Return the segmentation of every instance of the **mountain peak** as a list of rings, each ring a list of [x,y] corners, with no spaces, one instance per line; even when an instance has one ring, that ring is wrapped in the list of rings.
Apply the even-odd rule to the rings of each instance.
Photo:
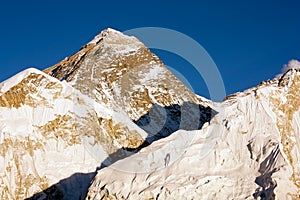
[[[199,102],[199,98],[194,94],[180,81],[170,72],[158,57],[154,54],[141,42],[136,38],[132,36],[128,36],[118,31],[111,29],[106,29],[94,38],[91,42],[86,45],[77,53],[50,68],[45,70],[46,73],[60,80],[65,80],[84,94],[100,101],[105,102],[113,108],[125,110],[133,120],[137,120],[149,111],[154,104],[162,106],[167,106],[185,102],[183,101]]]
[[[111,37],[112,36],[118,38],[127,37],[129,36],[126,36],[122,33],[121,32],[111,28],[108,28],[102,31],[91,40],[88,44],[94,44],[94,45],[99,43],[99,42],[103,40],[103,38],[107,37]]]
[[[42,75],[46,76],[54,81],[56,81],[57,83],[58,80],[52,77],[47,75],[43,72],[35,68],[29,68],[22,71],[10,78],[6,80],[1,83],[0,84],[0,94],[4,93],[27,77],[28,76],[32,74]]]
[[[44,70],[44,72],[60,80],[71,80],[75,74],[75,72],[79,69],[79,65],[83,62],[95,62],[95,58],[97,60],[95,64],[97,65],[101,62],[105,62],[101,66],[97,66],[97,68],[102,68],[106,65],[111,64],[115,60],[119,60],[133,54],[137,54],[138,52],[142,52],[147,48],[136,38],[132,36],[127,36],[120,32],[110,28],[109,28],[102,31],[97,35],[88,43],[82,47],[81,47],[80,51],[69,57],[67,57],[63,60],[55,65],[49,68]],[[121,63],[120,67],[123,65]],[[82,70],[87,70],[86,68]],[[125,67],[125,65],[122,66]]]
[[[300,198],[299,138],[300,110],[300,70],[295,68],[299,62],[293,61],[286,66],[283,76],[262,83],[258,86],[237,94],[219,103],[210,102],[194,94],[168,70],[161,60],[136,38],[109,28],[103,31],[76,53],[43,72],[32,68],[26,70],[0,84],[0,199],[49,199],[81,199],[85,197],[88,189],[88,199],[166,199],[170,198],[235,199],[273,199]]]
[[[288,69],[280,78],[279,76],[279,80],[278,85],[281,86],[289,86],[292,82],[296,80],[296,81],[299,80],[300,74],[300,68],[292,68]],[[296,78],[298,77],[298,79],[294,79]]]

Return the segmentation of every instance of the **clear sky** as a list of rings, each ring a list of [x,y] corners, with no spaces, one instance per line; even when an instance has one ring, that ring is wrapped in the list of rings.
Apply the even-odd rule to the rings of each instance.
[[[77,52],[81,46],[85,44],[103,29],[110,27],[122,31],[133,28],[150,26],[167,28],[179,31],[193,38],[206,49],[218,67],[224,81],[227,95],[256,85],[261,81],[273,78],[290,59],[300,59],[300,0],[277,1],[260,1],[256,0],[246,1],[177,1],[137,1],[63,0],[40,1],[35,0],[17,1],[11,1],[1,2],[0,11],[0,65],[1,69],[0,82],[26,68],[31,67],[42,69],[53,65],[65,57]],[[202,79],[193,77],[188,63],[177,56],[161,51],[155,51],[167,65],[171,65],[187,77],[198,94],[208,97],[207,90]]]

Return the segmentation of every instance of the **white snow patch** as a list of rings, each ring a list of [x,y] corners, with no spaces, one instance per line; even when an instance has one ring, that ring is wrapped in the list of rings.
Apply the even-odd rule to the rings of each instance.
[[[155,66],[151,67],[149,72],[146,74],[148,75],[140,79],[140,83],[143,83],[141,84],[145,83],[145,84],[149,81],[153,80],[154,79],[158,79],[158,78],[160,74],[165,72],[164,68],[161,65],[157,64]]]

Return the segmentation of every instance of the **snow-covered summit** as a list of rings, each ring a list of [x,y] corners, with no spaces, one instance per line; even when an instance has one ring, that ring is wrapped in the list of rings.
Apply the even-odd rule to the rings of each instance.
[[[8,199],[23,199],[28,197],[39,198],[50,198],[52,192],[55,198],[72,199],[83,198],[92,175],[96,168],[100,168],[129,155],[157,139],[167,136],[180,128],[200,127],[211,118],[211,108],[205,103],[198,105],[202,101],[171,74],[158,58],[136,38],[127,36],[117,31],[109,29],[102,32],[91,42],[86,45],[77,53],[43,72],[36,69],[28,69],[1,83],[0,102],[0,149],[1,155],[0,182],[1,198]],[[182,125],[180,120],[183,105],[186,120]],[[67,181],[73,181],[74,173],[78,180],[68,186]],[[156,118],[148,125],[148,116]],[[80,173],[80,179],[76,176]]]
[[[166,68],[156,55],[155,55],[142,43],[136,38],[111,29],[108,29],[103,31],[77,53],[50,68],[45,70],[46,73],[60,80],[66,80],[75,88],[96,101],[103,102],[113,110],[127,113],[132,120],[144,125],[143,117],[148,114],[155,108],[157,112],[153,112],[159,120],[153,123],[147,131],[153,134],[157,131],[155,127],[162,127],[161,122],[165,114],[163,110],[157,108],[176,105],[178,106],[174,108],[174,112],[180,113],[180,108],[184,102],[189,102],[196,105],[200,104],[206,108],[210,105],[204,102],[194,94]],[[169,124],[165,129],[170,133],[174,130],[174,125]]]
[[[9,90],[10,88],[14,86],[20,82],[25,78],[32,73],[39,74],[45,74],[45,73],[37,69],[33,68],[29,68],[25,70],[20,72],[12,77],[6,80],[1,83],[0,84],[0,94],[5,92]],[[58,80],[52,79],[53,80],[57,81]],[[52,78],[51,76],[50,78]]]
[[[193,199],[300,199],[300,172],[299,168],[300,128],[300,74],[299,69],[290,69],[280,77],[262,83],[258,86],[230,96],[221,103],[215,103],[194,94],[179,81],[150,50],[137,39],[114,30],[108,29],[103,31],[77,53],[42,72],[35,69],[28,69],[0,84],[0,199]]]
[[[131,38],[130,42],[134,42],[132,41],[138,42],[138,40],[134,37],[130,37],[116,30],[111,28],[108,28],[102,31],[91,40],[87,45],[91,44],[94,45],[98,44],[100,42],[104,39],[115,38],[125,38],[127,41],[129,37],[130,38]]]

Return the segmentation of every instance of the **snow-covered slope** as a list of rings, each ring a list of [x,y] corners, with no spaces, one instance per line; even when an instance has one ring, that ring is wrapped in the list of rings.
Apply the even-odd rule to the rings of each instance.
[[[36,199],[50,198],[63,199],[84,199],[86,189],[96,169],[109,165],[115,161],[130,155],[155,140],[168,135],[181,128],[186,129],[197,129],[210,120],[213,110],[202,99],[191,92],[177,79],[173,76],[156,56],[138,40],[111,29],[103,31],[77,53],[43,72],[35,69],[28,69],[0,84],[0,163],[0,197],[4,199],[21,199],[29,197]],[[185,121],[180,118],[182,112],[185,117]]]
[[[35,69],[28,69],[0,84],[0,199],[178,199],[300,199],[299,139],[300,129],[300,70],[290,69],[281,77],[263,83],[256,87],[230,96],[222,103],[215,103],[193,94],[174,76],[154,54],[137,39],[108,28],[103,31],[77,53],[42,72]]]
[[[60,81],[36,69],[28,69],[2,83],[0,87],[1,94],[0,99],[0,199],[23,199],[47,189],[54,184],[77,173],[83,174],[76,176],[76,185],[65,183],[51,188],[56,197],[62,196],[66,199],[77,198],[85,195],[86,190],[95,171],[108,156],[123,147],[133,148],[142,144],[147,135],[143,130],[138,127],[123,113],[117,113],[105,107],[105,105],[97,102],[82,94],[65,82]],[[38,196],[47,196],[44,192]]]
[[[109,167],[99,171],[90,188],[87,199],[257,199],[300,199],[300,179],[299,140],[300,128],[300,71],[292,69],[280,78],[265,82],[256,87],[229,97],[216,108],[220,112],[211,120],[210,124],[197,131],[178,131],[167,138],[155,142],[138,153],[128,158],[119,161]]]

